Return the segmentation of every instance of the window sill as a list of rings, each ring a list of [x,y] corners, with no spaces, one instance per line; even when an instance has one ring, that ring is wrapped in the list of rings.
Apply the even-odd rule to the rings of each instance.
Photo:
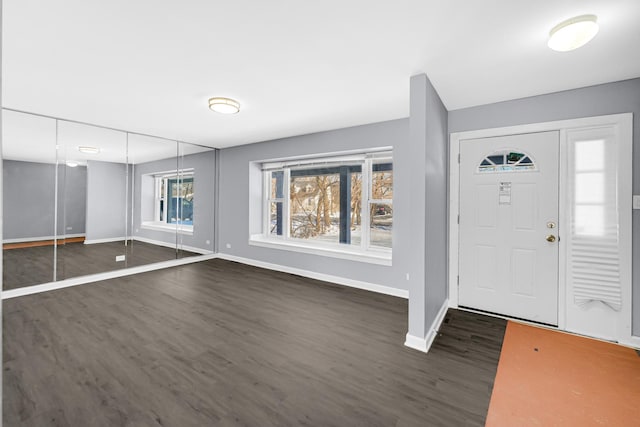
[[[358,248],[337,247],[329,245],[313,244],[288,240],[269,238],[262,235],[252,235],[249,240],[249,245],[254,246],[297,252],[361,262],[388,266],[392,266],[392,255],[391,251],[363,251]]]
[[[162,223],[154,222],[144,222],[140,225],[142,229],[146,229],[165,232],[170,233],[175,233],[176,231],[180,234],[187,235],[193,235],[193,226],[179,226]]]

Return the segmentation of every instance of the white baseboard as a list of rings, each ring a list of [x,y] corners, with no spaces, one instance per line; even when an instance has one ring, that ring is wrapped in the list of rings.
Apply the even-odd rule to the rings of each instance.
[[[445,300],[442,305],[439,311],[427,332],[426,336],[423,338],[412,335],[407,332],[405,346],[424,352],[428,352],[435,339],[448,310],[448,300]]]
[[[620,339],[619,344],[636,349],[640,349],[640,336],[631,336],[627,339],[621,340]]]
[[[426,353],[428,350],[427,343],[425,338],[421,338],[407,333],[406,338],[404,345],[413,349],[421,351]]]
[[[110,279],[172,267],[203,261],[216,258],[215,254],[204,255],[189,257],[166,261],[140,266],[125,268],[118,270],[89,275],[36,285],[1,292],[1,296],[2,300],[28,295],[92,283]]]
[[[276,271],[293,274],[314,279],[333,283],[341,285],[370,291],[392,296],[408,299],[408,291],[377,284],[340,277],[287,266],[280,265],[222,253],[218,253],[218,258]]]
[[[165,247],[173,248],[177,247],[176,246],[175,242],[171,243],[139,236],[132,236],[133,240]],[[213,251],[206,250],[201,248],[194,247],[186,245],[182,245],[178,244],[178,249],[187,251],[197,253],[204,255],[208,255],[213,253]]]
[[[92,239],[86,240],[85,239],[84,244],[90,245],[88,244],[94,244],[105,243],[121,241],[123,242],[127,239],[123,236],[121,237],[106,238],[100,239]]]
[[[78,234],[70,234],[55,236],[42,236],[36,237],[20,238],[4,239],[2,244],[19,243],[33,242],[42,241],[53,240],[57,238],[59,240],[63,240],[67,238],[85,237],[85,234],[82,233]]]

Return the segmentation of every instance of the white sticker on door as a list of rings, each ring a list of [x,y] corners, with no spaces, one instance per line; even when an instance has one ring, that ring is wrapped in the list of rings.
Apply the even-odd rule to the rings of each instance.
[[[511,182],[500,182],[499,187],[499,204],[502,205],[510,205],[511,203]]]

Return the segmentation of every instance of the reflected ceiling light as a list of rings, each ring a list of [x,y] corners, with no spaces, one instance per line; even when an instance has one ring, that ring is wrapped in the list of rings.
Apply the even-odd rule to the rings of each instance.
[[[100,149],[96,147],[86,146],[79,146],[78,148],[78,152],[79,151],[86,154],[98,154],[100,151]]]
[[[548,46],[553,50],[562,52],[574,50],[584,45],[594,38],[599,29],[597,22],[597,17],[594,15],[582,15],[564,21],[552,28],[549,35]]]
[[[68,167],[76,167],[78,166],[78,162],[72,161],[67,161],[66,164]]]
[[[213,97],[209,99],[209,107],[212,111],[224,114],[235,114],[239,112],[240,108],[239,102],[230,98],[220,97]]]

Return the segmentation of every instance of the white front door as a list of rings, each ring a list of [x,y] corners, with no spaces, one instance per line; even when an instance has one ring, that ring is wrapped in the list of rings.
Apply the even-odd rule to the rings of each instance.
[[[460,142],[459,293],[459,305],[466,307],[552,325],[558,325],[558,232],[560,225],[558,221],[559,131],[466,140]]]

